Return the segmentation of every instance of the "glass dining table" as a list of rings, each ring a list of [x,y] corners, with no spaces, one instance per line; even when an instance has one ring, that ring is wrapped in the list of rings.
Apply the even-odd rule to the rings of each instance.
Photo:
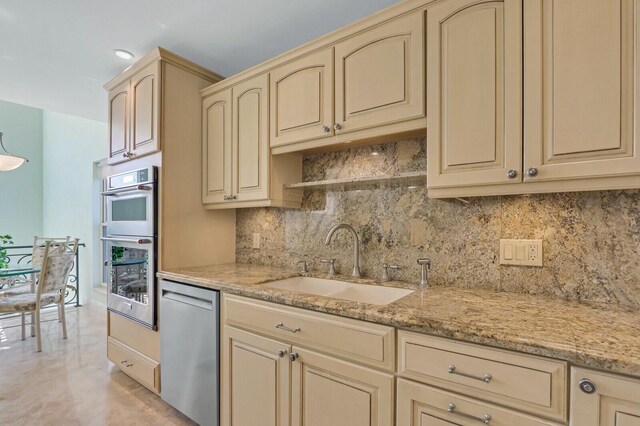
[[[39,269],[28,266],[12,266],[5,268],[0,268],[0,290],[6,289],[24,283],[27,279],[30,283],[31,287],[31,291],[35,291],[36,275],[41,271]]]

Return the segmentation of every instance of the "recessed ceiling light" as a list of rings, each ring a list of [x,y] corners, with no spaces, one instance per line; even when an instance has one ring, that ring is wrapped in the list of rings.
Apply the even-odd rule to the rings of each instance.
[[[372,154],[370,155],[374,156],[378,156],[380,153],[376,151],[374,151],[370,153]]]
[[[122,59],[129,60],[133,59],[134,57],[134,55],[128,51],[121,49],[114,49],[114,51],[115,55]]]

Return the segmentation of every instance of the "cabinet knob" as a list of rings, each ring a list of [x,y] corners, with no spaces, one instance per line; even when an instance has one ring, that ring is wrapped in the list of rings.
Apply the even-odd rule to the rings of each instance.
[[[341,130],[342,128],[341,124],[339,123],[335,123],[334,126],[334,130]]]
[[[285,349],[279,349],[277,353],[278,357],[282,358],[287,354],[287,350]]]
[[[508,178],[512,179],[517,177],[518,174],[516,170],[512,169],[507,172],[507,174]]]
[[[534,167],[527,169],[527,175],[531,177],[533,177],[537,175],[538,173],[538,169]]]
[[[297,360],[299,356],[298,353],[294,352],[289,355],[289,360],[292,361],[292,362]]]
[[[322,126],[322,131],[325,133],[329,133],[331,129],[330,128],[329,126],[325,125]]]
[[[597,388],[594,382],[586,378],[584,378],[579,381],[579,388],[584,392],[588,394],[592,394],[596,392]]]

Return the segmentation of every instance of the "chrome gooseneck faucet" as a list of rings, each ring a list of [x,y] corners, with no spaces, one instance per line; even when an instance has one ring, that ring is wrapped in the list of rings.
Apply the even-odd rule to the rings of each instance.
[[[339,229],[345,229],[351,232],[353,236],[354,242],[354,258],[353,260],[354,264],[351,276],[355,278],[361,278],[359,267],[359,238],[357,233],[353,227],[347,224],[341,223],[341,224],[334,226],[329,232],[325,240],[325,245],[329,245],[334,233]]]

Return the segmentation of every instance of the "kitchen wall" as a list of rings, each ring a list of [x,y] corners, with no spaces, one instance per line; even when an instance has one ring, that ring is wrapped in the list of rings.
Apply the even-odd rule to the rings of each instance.
[[[382,263],[399,263],[403,268],[394,275],[400,279],[416,282],[419,276],[417,257],[429,257],[433,264],[430,276],[432,284],[546,295],[572,300],[586,300],[640,306],[640,190],[470,198],[468,202],[427,199],[425,185],[385,185],[305,190],[302,210],[258,208],[237,210],[237,262],[293,267],[303,254],[312,258],[312,269],[324,268],[316,259],[335,257],[340,272],[349,273],[352,265],[352,237],[344,231],[338,231],[329,247],[322,243],[332,225],[344,222],[353,225],[361,237],[361,268],[365,276],[380,277]],[[426,170],[425,139],[420,139],[304,156],[304,181]],[[544,239],[544,264],[543,268],[498,265],[500,238]],[[261,249],[252,248],[254,232],[261,235]]]
[[[100,233],[100,177],[93,163],[105,157],[108,131],[106,123],[53,112],[43,111],[43,151],[44,155],[43,206],[43,231],[46,236],[70,236],[79,238],[86,246],[81,249],[80,281],[81,285],[81,302],[88,300],[89,290],[95,283],[101,283],[99,247],[97,237]]]
[[[29,162],[10,172],[0,172],[0,235],[8,234],[12,235],[15,245],[30,245],[33,241],[33,236],[42,234],[43,228],[42,188],[43,172],[42,139],[43,139],[42,110],[1,100],[0,101],[0,132],[4,133],[4,144],[8,151],[16,155],[28,158]]]

